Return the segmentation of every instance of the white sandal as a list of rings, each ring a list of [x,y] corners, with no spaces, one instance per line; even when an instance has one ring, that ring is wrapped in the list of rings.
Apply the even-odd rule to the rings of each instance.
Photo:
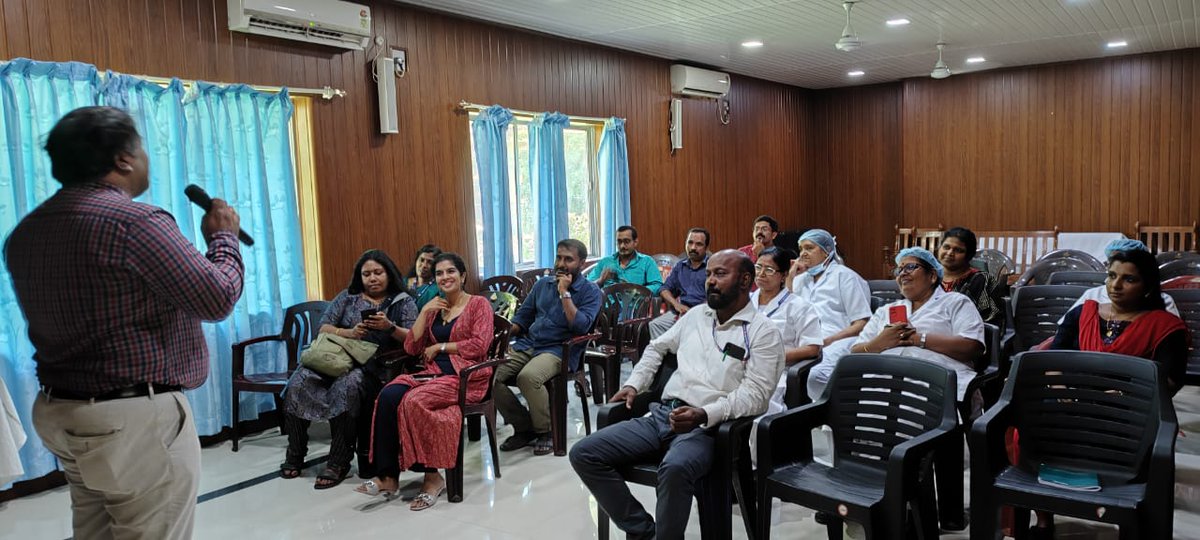
[[[377,496],[382,494],[384,497],[389,499],[394,495],[395,491],[384,490],[380,489],[379,484],[373,480],[369,480],[362,483],[355,491],[372,497]]]
[[[418,507],[410,506],[410,510],[415,511],[422,511],[433,507],[436,503],[438,499],[445,490],[445,485],[434,494],[430,494],[423,491],[414,497],[413,502],[420,502],[424,503],[424,506]]]

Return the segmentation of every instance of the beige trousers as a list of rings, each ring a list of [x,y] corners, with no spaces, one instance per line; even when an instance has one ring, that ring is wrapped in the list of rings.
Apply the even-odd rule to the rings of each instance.
[[[72,503],[74,538],[78,540],[107,539],[189,539],[192,535],[200,468],[200,446],[189,403],[181,391],[148,396],[96,402],[59,399],[40,394],[33,407],[34,426],[48,449],[58,457],[69,484]]]

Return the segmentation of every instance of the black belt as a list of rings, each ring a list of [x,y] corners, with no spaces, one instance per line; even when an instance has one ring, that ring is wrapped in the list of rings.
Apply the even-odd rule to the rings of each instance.
[[[673,410],[680,407],[692,407],[688,403],[684,401],[679,399],[672,398],[661,401],[661,404],[666,407]]]
[[[66,389],[47,386],[42,386],[42,392],[48,396],[54,398],[71,400],[96,401],[103,401],[148,396],[154,394],[181,391],[182,387],[178,385],[170,385],[155,383],[140,383],[130,386],[116,389],[98,394],[91,394],[72,391]]]

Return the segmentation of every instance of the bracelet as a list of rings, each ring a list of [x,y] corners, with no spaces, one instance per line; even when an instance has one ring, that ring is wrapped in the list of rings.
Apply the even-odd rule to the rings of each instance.
[[[446,343],[442,343],[440,346],[440,351],[441,353],[445,353],[446,351]]]

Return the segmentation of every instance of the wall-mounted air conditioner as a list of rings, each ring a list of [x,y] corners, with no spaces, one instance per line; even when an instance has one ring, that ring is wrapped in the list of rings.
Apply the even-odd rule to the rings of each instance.
[[[358,50],[364,49],[368,45],[371,32],[371,14],[368,6],[337,0],[228,0],[229,30],[277,37]]]
[[[670,71],[672,88],[672,93],[682,95],[709,98],[721,98],[728,93],[730,86],[730,78],[728,74],[680,64],[671,65]]]

